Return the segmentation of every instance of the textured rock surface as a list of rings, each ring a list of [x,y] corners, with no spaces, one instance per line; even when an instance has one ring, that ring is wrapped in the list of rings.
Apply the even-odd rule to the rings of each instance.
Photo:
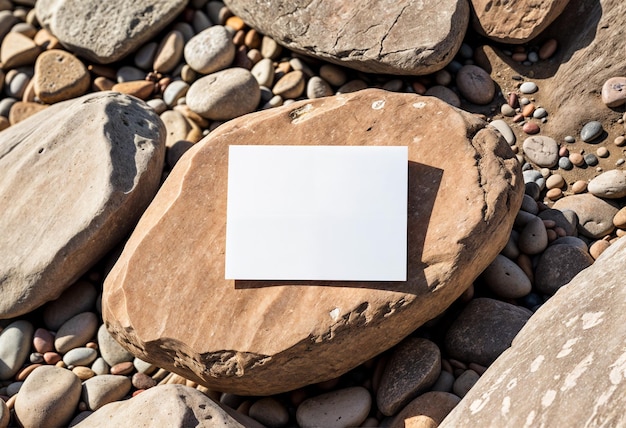
[[[308,0],[263,2],[256,0],[226,0],[227,6],[248,24],[292,50],[319,57],[331,62],[368,72],[410,75],[423,75],[439,70],[452,60],[461,45],[469,20],[469,6],[467,0],[449,0],[434,2],[407,0],[392,2],[367,1],[358,3],[358,7],[351,3],[341,0],[314,2]],[[417,21],[426,25],[416,25]]]
[[[105,405],[82,421],[77,427],[83,427],[104,428],[112,426],[165,426],[174,428],[199,427],[213,427],[236,428],[243,427],[234,420],[212,400],[198,390],[182,385],[164,385],[152,388],[127,401],[116,402]]]
[[[90,60],[100,63],[109,63],[117,61],[134,51],[168,25],[187,5],[187,0],[141,0],[137,1],[111,0],[103,2],[92,2],[80,0],[38,0],[36,4],[37,18],[41,25],[57,37],[61,43],[71,51]]]
[[[4,208],[0,211],[0,222],[3,226],[0,242],[0,318],[16,317],[54,299],[118,242],[128,232],[156,192],[163,164],[165,131],[157,115],[143,103],[134,98],[118,94],[101,92],[54,105],[27,120],[0,133],[0,199]]]
[[[583,271],[567,285],[563,287],[537,311],[515,339],[512,346],[486,371],[474,387],[442,423],[441,427],[475,426],[486,427],[519,426],[624,426],[626,422],[626,366],[624,314],[626,310],[626,290],[622,275],[626,267],[626,239],[620,239],[606,250],[593,266]]]
[[[473,27],[479,32],[498,42],[520,44],[529,41],[538,35],[561,14],[570,0],[526,0],[515,2],[483,0],[470,0],[474,11],[473,22]]]
[[[505,141],[485,123],[434,98],[368,89],[352,94],[300,102],[273,110],[253,114],[222,125],[183,156],[138,225],[104,284],[103,315],[110,332],[138,357],[217,390],[256,395],[271,394],[335,377],[395,344],[426,321],[440,313],[458,297],[506,244],[515,213],[521,204],[523,185],[517,162]],[[332,145],[405,145],[409,146],[408,282],[309,282],[233,281],[224,279],[224,259],[228,146],[232,144],[320,144]],[[291,129],[277,134],[275,129]]]

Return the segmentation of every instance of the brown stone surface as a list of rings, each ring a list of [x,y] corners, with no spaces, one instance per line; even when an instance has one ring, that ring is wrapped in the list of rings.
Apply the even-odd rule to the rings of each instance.
[[[84,94],[90,87],[90,75],[83,63],[73,55],[65,51],[57,49],[53,49],[44,52],[38,57],[35,66],[34,89],[36,95],[42,102],[50,104],[80,96]]]
[[[366,72],[412,75],[424,75],[441,69],[451,61],[461,45],[469,20],[470,11],[467,0],[447,0],[432,2],[405,0],[395,2],[365,1],[356,4],[343,0],[332,0],[321,2],[283,0],[268,2],[261,2],[254,0],[226,0],[226,5],[249,25],[292,50]]]
[[[443,311],[460,295],[506,244],[513,220],[521,202],[523,187],[518,164],[505,141],[482,121],[433,98],[375,90],[366,90],[351,94],[301,102],[236,119],[219,127],[182,157],[140,222],[104,283],[103,316],[112,334],[138,357],[217,390],[254,395],[272,394],[336,377],[397,343],[416,328]],[[405,145],[409,147],[408,282],[309,282],[233,281],[224,279],[224,264],[228,145],[235,144]]]
[[[570,0],[525,0],[513,2],[485,0],[470,0],[473,8],[473,27],[479,32],[496,41],[506,43],[521,44],[531,40],[538,35],[559,16],[568,4]]]
[[[403,408],[401,412],[395,417],[390,425],[390,428],[436,428],[456,405],[460,402],[460,398],[452,393],[436,391],[431,391],[420,395]]]
[[[626,267],[626,239],[620,239],[610,246],[591,267],[582,272],[566,286],[562,288],[537,311],[515,339],[511,348],[501,355],[444,421],[440,427],[474,426],[479,427],[537,427],[541,426],[578,427],[617,427],[626,425],[626,348],[624,314],[626,310],[626,290],[622,275]]]
[[[156,191],[161,175],[164,157],[165,129],[155,113],[141,101],[121,94],[99,92],[48,107],[31,118],[11,127],[0,134],[0,199],[3,207],[0,211],[0,222],[3,232],[0,239],[0,318],[12,318],[28,312],[57,297],[128,233]]]

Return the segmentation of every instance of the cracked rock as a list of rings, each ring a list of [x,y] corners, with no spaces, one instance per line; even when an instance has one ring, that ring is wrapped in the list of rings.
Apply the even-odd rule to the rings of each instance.
[[[215,390],[245,395],[270,395],[335,378],[399,342],[416,328],[444,311],[472,282],[506,244],[524,189],[518,162],[504,139],[484,122],[470,114],[454,108],[435,98],[370,89],[354,93],[299,102],[232,120],[224,124],[191,148],[178,162],[136,228],[104,284],[103,316],[110,333],[136,356]],[[275,145],[408,145],[409,166],[408,201],[408,282],[235,281],[224,279],[228,146],[244,144]]]

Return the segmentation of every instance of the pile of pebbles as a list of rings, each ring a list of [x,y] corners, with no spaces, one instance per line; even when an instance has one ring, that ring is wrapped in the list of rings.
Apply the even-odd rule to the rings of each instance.
[[[325,416],[342,417],[355,426],[402,426],[394,417],[417,396],[431,398],[443,412],[439,420],[463,397],[502,348],[491,350],[491,356],[481,362],[470,356],[455,358],[450,329],[472,302],[494,302],[517,307],[521,319],[526,319],[569,278],[590,264],[626,230],[626,210],[616,206],[611,232],[592,238],[578,235],[578,212],[550,208],[554,201],[589,192],[587,179],[568,184],[558,172],[587,167],[595,168],[610,150],[605,146],[595,146],[595,152],[581,153],[568,148],[577,141],[590,144],[603,135],[602,123],[592,121],[560,142],[539,133],[551,114],[541,106],[539,85],[516,75],[517,91],[499,95],[489,74],[475,63],[472,42],[465,42],[452,62],[444,69],[428,76],[406,77],[371,75],[295,54],[251,28],[218,1],[195,1],[164,31],[124,61],[106,66],[88,63],[65,50],[53,35],[41,28],[29,2],[0,0],[0,33],[5,37],[0,50],[0,91],[0,131],[55,103],[93,91],[114,90],[144,99],[161,117],[167,129],[167,161],[164,179],[185,151],[225,121],[250,112],[278,107],[302,99],[311,99],[356,91],[370,87],[435,96],[455,106],[488,105],[501,96],[507,101],[489,115],[479,115],[502,133],[518,157],[524,173],[526,195],[507,246],[487,270],[444,314],[420,328],[402,343],[336,379],[271,397],[245,397],[211,390],[133,357],[107,335],[99,305],[105,266],[96,266],[55,301],[19,319],[0,321],[0,428],[16,424],[15,401],[39,403],[43,412],[50,397],[71,396],[71,384],[65,390],[52,383],[20,390],[29,376],[39,366],[53,366],[74,374],[81,382],[79,395],[58,405],[70,406],[75,423],[109,402],[125,400],[158,385],[177,383],[197,389],[241,415],[249,426],[281,426],[320,424]],[[559,48],[553,39],[536,48],[514,47],[508,52],[516,62],[539,66]],[[510,329],[505,321],[490,330],[495,335],[518,328],[513,319]],[[610,108],[618,105],[607,89],[603,99]],[[612,141],[617,148],[626,144],[623,134]],[[528,136],[523,142],[516,141],[515,129]],[[409,363],[419,357],[425,363],[417,367]],[[59,66],[60,73],[43,73]],[[616,169],[626,161],[621,157],[615,164]],[[404,373],[410,381],[402,382],[399,373]]]

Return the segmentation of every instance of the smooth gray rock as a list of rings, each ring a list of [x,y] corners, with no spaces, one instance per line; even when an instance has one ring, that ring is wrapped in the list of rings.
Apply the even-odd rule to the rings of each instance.
[[[121,399],[131,390],[131,381],[127,376],[105,374],[90,378],[83,382],[81,396],[82,400],[86,403],[89,410],[95,411],[107,404]]]
[[[341,0],[332,0],[321,2],[281,0],[269,2],[262,2],[254,0],[225,0],[226,4],[233,13],[257,30],[293,51],[318,57],[324,60],[366,72],[400,75],[425,75],[441,69],[451,61],[461,45],[469,20],[470,9],[467,0],[448,0],[436,2],[405,0],[393,2],[365,1],[355,4]]]
[[[626,425],[626,355],[624,343],[626,328],[623,317],[626,310],[626,289],[623,278],[626,267],[626,239],[620,239],[606,250],[591,267],[583,271],[539,308],[515,339],[510,349],[504,352],[484,374],[462,401],[441,424],[439,428],[451,428],[463,426],[482,427],[595,427],[617,427]]]
[[[100,353],[105,362],[110,366],[113,366],[122,362],[133,361],[134,356],[119,344],[109,333],[104,323],[99,328],[97,336]]]
[[[34,328],[32,324],[25,320],[18,320],[5,327],[0,334],[0,380],[7,380],[12,378],[20,369],[27,359],[29,354],[34,332]]]
[[[135,1],[111,0],[100,2],[77,0],[37,0],[35,8],[39,23],[57,37],[68,50],[92,61],[105,64],[118,61],[139,48],[166,27],[187,5],[188,0],[141,0]]]
[[[160,181],[164,157],[165,129],[157,115],[144,103],[136,98],[112,92],[98,92],[72,100],[55,104],[0,133],[0,199],[3,203],[0,218],[3,229],[0,240],[0,318],[12,318],[28,312],[57,297],[125,236],[134,225],[156,192]]]
[[[64,291],[57,299],[46,304],[43,309],[43,320],[46,327],[53,331],[57,330],[67,321],[71,318],[80,313],[89,311],[94,309],[98,293],[95,286],[89,282],[83,280],[79,280]]]
[[[602,124],[598,121],[590,121],[584,125],[581,131],[580,135],[583,142],[589,142],[600,136],[603,130]]]
[[[531,292],[532,285],[530,279],[518,265],[508,258],[503,255],[498,255],[494,261],[488,266],[482,274],[482,276],[487,286],[500,297],[507,299],[521,298]]]
[[[200,427],[207,428],[219,427],[224,428],[243,428],[243,426],[233,419],[217,404],[205,395],[196,389],[182,385],[162,385],[150,389],[128,400],[109,403],[100,408],[76,426],[82,428],[108,428],[112,426],[128,426],[143,427],[160,426],[174,428]]]

